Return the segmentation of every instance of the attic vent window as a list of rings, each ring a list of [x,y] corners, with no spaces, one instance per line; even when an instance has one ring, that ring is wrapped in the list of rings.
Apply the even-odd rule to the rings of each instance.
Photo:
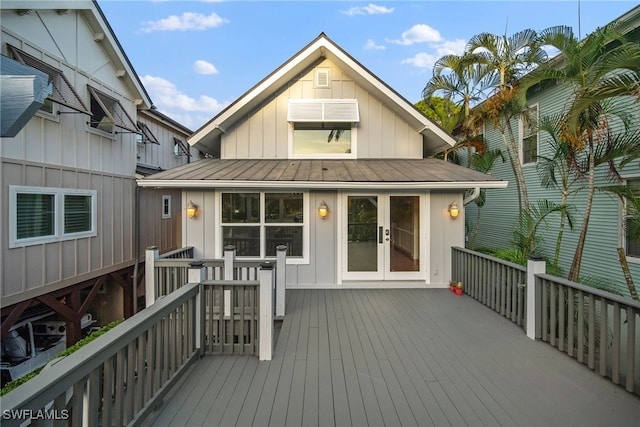
[[[288,122],[359,122],[359,114],[358,103],[356,99],[289,99]]]
[[[89,110],[80,98],[62,71],[21,50],[11,45],[7,44],[8,49],[16,60],[22,64],[32,67],[45,73],[49,76],[49,82],[52,83],[53,91],[51,95],[49,95],[48,99],[82,113],[91,114]]]
[[[174,137],[173,139],[174,141],[174,155],[179,156],[186,156],[191,157],[191,155],[189,147],[186,143],[179,139]]]
[[[315,86],[325,88],[329,87],[329,69],[317,69],[315,75]]]

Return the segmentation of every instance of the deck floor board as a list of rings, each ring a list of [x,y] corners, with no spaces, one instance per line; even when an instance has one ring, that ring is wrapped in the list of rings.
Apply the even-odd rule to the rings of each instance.
[[[446,290],[288,290],[286,313],[275,347],[272,361],[258,361],[256,356],[205,356],[190,369],[165,397],[164,404],[145,421],[145,425],[226,426],[359,426],[363,425],[408,426],[494,426],[563,425],[600,426],[604,425],[635,426],[640,418],[640,399],[544,343],[529,340],[521,328],[468,297],[457,297]]]

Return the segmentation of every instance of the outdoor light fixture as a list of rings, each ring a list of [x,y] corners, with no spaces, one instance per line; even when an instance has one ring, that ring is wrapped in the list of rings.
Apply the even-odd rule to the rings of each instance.
[[[195,219],[197,215],[198,209],[197,205],[196,205],[190,200],[187,205],[186,209],[187,217],[190,219]]]
[[[328,212],[328,208],[327,204],[323,201],[322,201],[318,209],[319,214],[322,220],[323,219],[324,220],[327,216]]]
[[[449,205],[448,210],[449,214],[453,219],[457,218],[459,214],[459,210],[458,206],[456,202],[453,202]]]

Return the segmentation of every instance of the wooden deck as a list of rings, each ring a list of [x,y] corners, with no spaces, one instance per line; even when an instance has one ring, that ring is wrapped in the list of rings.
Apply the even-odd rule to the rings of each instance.
[[[287,290],[287,314],[281,327],[272,362],[262,362],[251,356],[210,356],[202,358],[169,393],[163,406],[147,420],[146,425],[163,426],[237,425],[242,426],[327,426],[334,425],[505,426],[528,425],[555,426],[637,426],[640,419],[640,399],[596,374],[547,344],[528,340],[522,329],[466,296],[457,297],[447,290]]]

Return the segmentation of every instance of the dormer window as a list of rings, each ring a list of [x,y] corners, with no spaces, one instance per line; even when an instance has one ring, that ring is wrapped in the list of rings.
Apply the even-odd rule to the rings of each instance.
[[[289,102],[288,119],[291,131],[290,135],[289,154],[290,158],[355,158],[356,124],[359,120],[359,113],[357,99],[291,99]]]

